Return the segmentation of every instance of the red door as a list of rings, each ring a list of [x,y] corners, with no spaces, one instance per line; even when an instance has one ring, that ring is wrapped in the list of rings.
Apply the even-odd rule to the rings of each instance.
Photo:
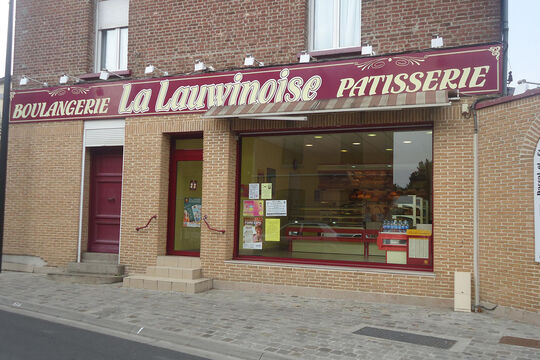
[[[91,154],[89,226],[88,251],[92,252],[113,253],[118,253],[119,248],[120,226],[121,202],[122,174],[122,169],[123,159],[122,148],[109,148],[105,149],[95,149]]]

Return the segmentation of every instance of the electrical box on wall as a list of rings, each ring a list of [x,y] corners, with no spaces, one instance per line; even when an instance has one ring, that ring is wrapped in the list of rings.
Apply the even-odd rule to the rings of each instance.
[[[454,283],[454,311],[467,312],[471,311],[471,272],[455,272]]]

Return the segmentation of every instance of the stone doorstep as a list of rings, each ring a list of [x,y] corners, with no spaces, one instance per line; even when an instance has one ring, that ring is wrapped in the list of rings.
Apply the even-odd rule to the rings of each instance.
[[[112,264],[118,264],[118,254],[110,253],[101,253],[89,252],[86,252],[82,253],[82,262],[100,262]]]
[[[155,266],[148,266],[147,268],[146,275],[151,276],[167,278],[180,279],[193,280],[202,278],[202,272],[200,268],[181,268],[177,267]]]
[[[200,258],[196,257],[182,256],[157,256],[157,266],[168,267],[192,268],[201,268]]]
[[[52,280],[65,282],[69,283],[88,284],[110,284],[120,282],[123,280],[123,276],[119,275],[93,274],[75,273],[60,273],[56,274],[47,274],[47,278]]]
[[[68,264],[67,269],[68,273],[79,273],[113,275],[124,275],[124,265],[115,265],[108,263],[103,263],[95,262],[89,263],[83,262],[81,263],[73,262]]]
[[[190,294],[200,293],[212,289],[212,279],[175,279],[162,277],[143,275],[131,275],[123,279],[123,288],[142,289],[151,290],[184,292]]]

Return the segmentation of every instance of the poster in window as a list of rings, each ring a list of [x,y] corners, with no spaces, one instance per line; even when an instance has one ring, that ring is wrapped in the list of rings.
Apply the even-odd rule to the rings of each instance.
[[[256,217],[252,218],[245,218],[243,227],[242,231],[243,237],[243,249],[262,249],[263,233],[263,223],[264,221],[262,217]]]
[[[262,200],[243,200],[243,216],[246,217],[264,216],[264,201]]]
[[[184,202],[183,227],[200,227],[201,217],[201,205],[202,203],[201,198],[195,198],[185,197]]]
[[[276,242],[280,241],[280,219],[272,219],[268,218],[267,220],[266,218],[265,231],[265,241],[272,241]]]
[[[272,199],[272,183],[262,183],[261,186],[261,199]]]
[[[249,199],[259,199],[259,187],[260,189],[259,183],[250,183],[249,186]]]
[[[266,203],[266,216],[272,217],[287,216],[287,200],[267,200]]]

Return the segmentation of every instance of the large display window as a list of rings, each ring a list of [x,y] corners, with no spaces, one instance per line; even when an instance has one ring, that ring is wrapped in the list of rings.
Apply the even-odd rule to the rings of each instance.
[[[431,223],[432,219],[432,129],[420,129],[351,131],[341,132],[320,132],[296,134],[263,134],[242,136],[240,150],[237,257],[244,258],[293,262],[422,269],[432,267]]]

